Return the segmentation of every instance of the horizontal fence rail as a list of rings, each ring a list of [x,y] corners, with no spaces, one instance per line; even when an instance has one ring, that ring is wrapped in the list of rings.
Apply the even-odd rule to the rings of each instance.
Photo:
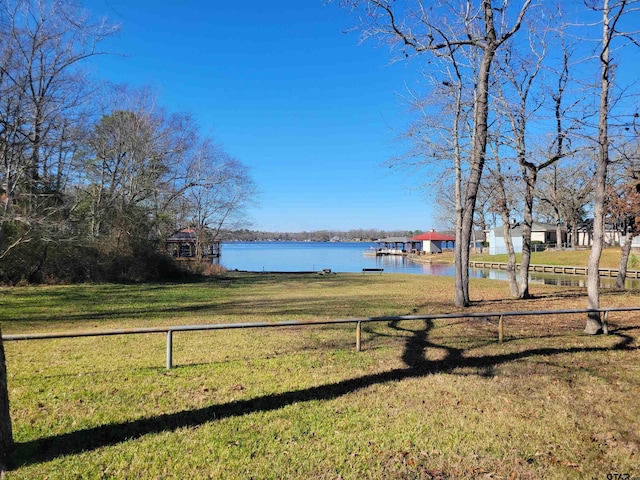
[[[611,308],[522,311],[457,313],[401,316],[387,316],[363,318],[330,319],[326,320],[291,320],[279,322],[256,322],[170,326],[86,331],[18,334],[10,334],[1,336],[3,341],[19,341],[70,338],[91,337],[136,334],[163,333],[167,334],[166,359],[166,368],[170,370],[173,366],[173,332],[260,328],[269,328],[299,326],[349,324],[356,324],[356,350],[361,352],[361,323],[402,321],[470,318],[498,318],[498,338],[501,343],[504,338],[504,317],[523,316],[537,316],[591,313],[604,313],[604,333],[608,333],[608,313],[613,312],[621,312],[640,311],[640,307],[613,307]]]

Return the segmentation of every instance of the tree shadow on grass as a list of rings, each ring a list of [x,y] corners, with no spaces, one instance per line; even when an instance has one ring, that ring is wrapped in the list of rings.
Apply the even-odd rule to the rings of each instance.
[[[104,425],[16,444],[15,466],[20,467],[52,460],[56,458],[110,446],[147,435],[197,426],[214,421],[259,412],[274,411],[292,404],[317,400],[331,400],[371,386],[426,376],[436,373],[448,373],[460,368],[476,368],[480,376],[491,376],[495,366],[531,357],[590,352],[604,352],[617,349],[627,349],[636,338],[622,333],[612,332],[621,339],[612,347],[536,348],[518,352],[472,357],[465,356],[465,350],[431,342],[428,336],[434,325],[432,321],[423,321],[423,327],[414,329],[404,328],[400,322],[389,322],[390,327],[400,332],[410,334],[406,338],[402,358],[406,367],[312,387],[221,404],[114,424]],[[432,361],[425,359],[426,349],[437,349],[445,353],[440,360]]]

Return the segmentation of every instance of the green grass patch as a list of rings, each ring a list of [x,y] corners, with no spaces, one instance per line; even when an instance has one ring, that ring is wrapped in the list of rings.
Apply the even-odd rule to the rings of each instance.
[[[291,327],[174,334],[174,370],[164,370],[165,336],[154,334],[5,343],[17,465],[7,479],[58,478],[312,478],[341,479],[384,478],[604,478],[613,471],[639,477],[640,441],[636,426],[640,413],[640,315],[622,312],[611,316],[612,335],[594,337],[582,335],[583,315],[507,318],[505,344],[497,343],[496,325],[483,319],[370,323],[363,326],[363,352],[356,352],[354,325]],[[48,286],[0,289],[0,315],[3,333],[80,330],[179,324],[323,319],[452,312],[453,279],[415,275],[290,275],[230,274],[207,282],[185,284]],[[477,301],[468,311],[586,308],[585,290],[532,284],[533,300],[509,300],[507,283],[473,278],[470,291]],[[602,294],[602,306],[639,305],[640,293],[607,291]]]

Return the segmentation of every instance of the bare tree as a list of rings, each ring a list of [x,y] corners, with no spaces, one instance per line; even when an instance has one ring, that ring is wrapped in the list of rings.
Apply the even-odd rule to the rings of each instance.
[[[197,247],[206,239],[212,240],[217,239],[222,229],[235,229],[245,222],[246,208],[252,201],[256,193],[256,188],[245,166],[212,144],[210,140],[204,139],[195,151],[189,165],[188,186],[184,191],[182,205],[182,217],[185,224],[191,226],[196,232]]]
[[[499,58],[497,74],[506,81],[499,85],[497,97],[500,104],[500,116],[508,120],[510,128],[497,138],[511,148],[520,167],[523,193],[522,250],[520,272],[519,298],[530,298],[528,274],[531,259],[534,207],[538,178],[541,172],[577,151],[571,147],[572,142],[571,133],[578,128],[579,122],[571,120],[571,110],[581,103],[579,98],[567,103],[567,90],[570,78],[570,56],[562,29],[558,29],[559,49],[560,54],[558,60],[549,54],[549,46],[554,38],[552,33],[556,31],[550,24],[535,21],[528,24],[529,40],[528,48],[517,51],[512,48],[504,48]],[[558,243],[562,241],[562,233],[558,222],[556,233]],[[559,69],[550,67],[552,62],[560,65]],[[554,18],[559,15],[543,15],[544,18]],[[544,147],[545,138],[549,138],[548,147]],[[539,147],[539,153],[531,145]],[[531,136],[537,140],[531,143]]]
[[[555,164],[549,169],[541,173],[538,191],[538,210],[541,214],[545,214],[558,225],[566,224],[568,230],[568,241],[575,248],[579,243],[579,233],[578,228],[583,221],[586,213],[586,206],[593,201],[593,181],[594,177],[590,162],[586,158],[581,161],[579,157],[570,162],[566,162],[561,165]]]
[[[612,223],[616,224],[622,234],[621,254],[616,284],[618,288],[624,289],[628,262],[634,237],[640,234],[640,192],[638,192],[638,178],[631,178],[628,183],[615,189],[608,187],[607,206]]]
[[[507,252],[507,261],[506,270],[510,291],[512,297],[518,297],[519,291],[516,273],[516,256],[511,234],[511,216],[513,201],[511,195],[516,189],[509,186],[514,183],[513,175],[509,175],[504,172],[502,162],[496,153],[494,162],[488,164],[488,174],[486,178],[485,187],[491,189],[492,208],[500,217],[502,222],[504,239]]]
[[[200,238],[225,228],[237,228],[248,204],[255,194],[255,188],[246,168],[237,160],[230,157],[209,138],[203,137],[193,119],[187,114],[169,113],[157,106],[153,93],[147,89],[130,90],[120,87],[88,137],[86,147],[76,160],[84,174],[82,189],[86,200],[89,234],[95,240],[100,240],[102,247],[112,251],[129,252],[138,242],[164,238],[176,229],[188,226],[195,229]]]
[[[595,178],[595,193],[593,243],[588,263],[588,278],[587,282],[588,308],[595,310],[600,306],[599,283],[599,271],[600,259],[604,245],[604,223],[606,212],[605,204],[608,166],[610,162],[610,152],[609,124],[611,113],[611,106],[610,102],[613,86],[613,69],[612,56],[613,42],[618,38],[630,40],[637,45],[633,37],[634,33],[620,31],[618,27],[625,13],[632,11],[632,7],[636,2],[632,0],[603,0],[603,4],[600,10],[602,15],[602,38],[598,54],[601,69],[600,84],[600,100],[598,130],[598,149],[597,166]],[[607,325],[602,320],[599,312],[591,311],[588,315],[584,332],[588,334],[607,333]]]
[[[0,4],[0,257],[6,263],[5,256],[16,247],[40,237],[45,241],[60,231],[60,223],[68,210],[61,193],[71,146],[67,141],[71,130],[70,121],[80,108],[84,83],[75,67],[85,59],[98,53],[96,49],[98,42],[114,31],[103,23],[93,24],[72,2],[35,0],[3,0]],[[10,467],[12,444],[4,353],[0,339],[0,471]],[[47,249],[46,244],[30,273],[31,275],[42,265]]]
[[[477,58],[465,58],[466,67],[454,54],[453,46],[450,46],[449,54],[451,61],[438,76],[429,71],[424,73],[432,88],[432,95],[428,96],[426,101],[417,94],[412,94],[410,104],[422,114],[409,130],[407,136],[414,147],[408,155],[392,161],[391,166],[397,166],[399,160],[404,168],[415,164],[406,160],[417,158],[417,165],[433,174],[437,162],[445,166],[439,165],[443,175],[431,175],[428,184],[435,184],[436,199],[448,218],[441,221],[456,233],[456,239],[461,238],[463,213],[463,181],[472,137],[469,125],[473,110],[473,91],[468,87],[473,81]],[[455,241],[455,259],[461,256],[461,242]],[[462,269],[456,269],[457,283],[464,283]],[[465,78],[465,70],[471,70],[471,78]],[[436,105],[440,107],[438,113],[434,114]],[[452,189],[454,194],[452,199],[451,194]]]
[[[76,157],[76,166],[83,174],[83,182],[79,186],[86,199],[89,235],[94,239],[100,238],[103,246],[109,245],[113,249],[128,249],[136,236],[147,239],[150,234],[161,235],[160,223],[164,222],[173,225],[173,219],[165,218],[171,203],[186,191],[185,169],[181,167],[196,141],[198,128],[188,114],[171,114],[157,106],[153,93],[147,89],[130,90],[116,87],[113,97],[109,99],[103,115],[87,136],[84,148]]]
[[[0,176],[3,191],[2,220],[0,231],[0,257],[16,246],[40,237],[46,242],[56,236],[69,210],[61,193],[69,172],[70,159],[75,149],[75,124],[82,113],[88,82],[78,68],[87,59],[101,53],[97,48],[98,43],[116,30],[103,21],[93,22],[74,1],[20,0],[4,0],[0,5],[0,149],[2,155],[2,170]],[[7,239],[7,229],[10,223],[13,227],[12,237]]]
[[[620,234],[621,242],[621,254],[618,273],[616,281],[616,287],[621,289],[625,287],[628,262],[632,246],[633,239],[640,234],[640,160],[637,140],[628,150],[624,148],[618,153],[618,159],[612,162],[607,189],[606,204],[608,223]]]
[[[390,0],[363,0],[362,2],[352,1],[346,3],[364,9],[365,36],[380,37],[400,48],[405,55],[427,53],[445,62],[454,63],[464,50],[472,49],[478,52],[478,67],[473,79],[474,100],[473,131],[470,159],[470,170],[463,197],[460,228],[456,233],[456,282],[455,305],[467,307],[470,303],[468,284],[468,272],[469,250],[473,229],[475,204],[485,161],[488,128],[490,81],[493,60],[499,48],[517,32],[530,5],[530,0],[523,2],[513,15],[508,2],[501,2],[497,8],[491,0],[483,0],[476,6],[469,2],[463,3],[457,11],[451,4],[443,2],[430,2],[429,7],[419,0],[400,5]],[[514,19],[508,27],[510,17]]]
[[[531,118],[542,106],[543,98],[540,94],[534,103],[531,99],[536,92],[536,82],[545,58],[545,45],[534,33],[538,30],[529,28],[530,50],[529,55],[517,52],[512,48],[506,48],[498,58],[498,66],[496,75],[506,81],[497,83],[497,99],[501,105],[500,112],[508,121],[510,128],[499,137],[501,142],[506,142],[514,152],[517,161],[520,166],[524,190],[524,211],[522,227],[522,253],[519,292],[520,298],[528,298],[528,273],[531,249],[531,235],[533,220],[533,199],[539,166],[532,161],[532,155],[527,147],[528,125]],[[504,190],[504,181],[499,183]],[[505,235],[510,227],[507,223]],[[512,257],[515,262],[515,255],[510,251]],[[501,211],[506,212],[506,204]],[[500,174],[497,179],[502,180]]]

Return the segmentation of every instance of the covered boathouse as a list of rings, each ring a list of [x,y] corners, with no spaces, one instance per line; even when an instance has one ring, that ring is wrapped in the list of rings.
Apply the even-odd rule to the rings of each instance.
[[[445,250],[454,248],[456,240],[454,236],[433,231],[410,237],[390,237],[376,240],[375,254],[379,256],[388,255],[405,255],[409,254],[422,255],[441,253]]]
[[[392,255],[406,255],[416,248],[418,242],[414,242],[410,237],[389,237],[381,239],[375,241],[376,245],[375,252],[377,256]]]
[[[416,253],[421,255],[441,253],[445,250],[449,250],[454,249],[456,237],[454,236],[432,231],[425,233],[413,237],[410,239],[420,245]]]

